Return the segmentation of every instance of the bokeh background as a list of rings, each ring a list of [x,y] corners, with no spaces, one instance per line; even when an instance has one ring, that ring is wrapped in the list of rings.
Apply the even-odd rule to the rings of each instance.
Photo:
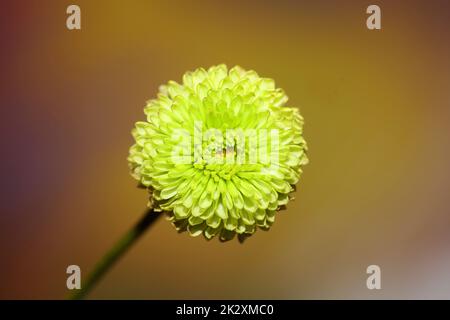
[[[161,220],[120,260],[92,293],[91,298],[145,299],[150,298],[226,298],[309,299],[450,298],[450,87],[450,42],[450,4],[446,1],[178,1],[19,1],[2,1],[0,12],[1,149],[0,214],[0,299],[62,299],[67,296],[65,267],[77,263],[85,276],[99,258],[143,214],[148,196],[129,175],[126,158],[133,140],[129,132],[135,122],[144,118],[143,108],[145,101],[155,96],[159,85],[169,80],[179,80],[185,71],[222,63],[256,70],[260,75],[274,78],[290,97],[290,105],[299,107],[305,119],[305,133],[310,149],[310,164],[306,167],[294,201],[279,216],[270,232],[258,232],[241,246],[237,241],[222,243],[177,233],[167,221]],[[68,31],[65,25],[67,5],[74,3],[81,7],[82,31]],[[366,7],[377,3],[382,9],[382,31],[369,31],[366,27]],[[382,291],[366,289],[366,268],[375,263],[382,269]]]

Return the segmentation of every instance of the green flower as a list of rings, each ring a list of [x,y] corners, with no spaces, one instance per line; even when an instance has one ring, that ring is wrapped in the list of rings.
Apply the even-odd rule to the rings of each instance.
[[[178,230],[188,230],[193,237],[202,234],[208,239],[220,234],[220,240],[228,240],[238,233],[240,240],[254,233],[257,227],[267,230],[273,224],[276,213],[288,203],[302,172],[301,167],[308,162],[306,154],[307,146],[302,134],[303,119],[296,108],[284,106],[287,98],[282,89],[276,88],[273,80],[259,77],[255,71],[246,71],[237,66],[229,70],[224,64],[206,70],[202,68],[184,74],[182,85],[172,81],[161,87],[157,98],[148,102],[144,110],[148,121],[137,122],[132,132],[136,143],[131,147],[128,159],[133,177],[151,192],[149,205],[157,211],[165,211]]]

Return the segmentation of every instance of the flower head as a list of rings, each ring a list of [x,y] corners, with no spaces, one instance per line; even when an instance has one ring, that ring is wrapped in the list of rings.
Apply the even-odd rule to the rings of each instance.
[[[296,108],[285,106],[287,98],[282,89],[276,88],[273,80],[259,77],[257,73],[237,67],[228,70],[224,64],[206,70],[202,68],[186,73],[181,84],[172,81],[160,87],[157,99],[149,100],[144,110],[148,121],[137,122],[132,132],[136,143],[131,147],[128,159],[132,175],[150,191],[150,205],[156,210],[166,211],[178,230],[188,230],[192,236],[203,234],[208,240],[219,234],[221,240],[228,240],[237,234],[242,238],[254,233],[257,228],[268,229],[274,221],[276,213],[287,204],[302,172],[301,167],[308,162],[306,154],[307,146],[302,134],[303,119]]]

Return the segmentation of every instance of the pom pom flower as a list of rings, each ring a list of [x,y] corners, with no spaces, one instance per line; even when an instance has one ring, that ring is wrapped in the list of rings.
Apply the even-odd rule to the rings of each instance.
[[[108,252],[98,263],[84,282],[83,287],[72,295],[71,299],[83,299],[110,268],[142,235],[165,211],[179,232],[186,230],[193,236],[204,235],[208,240],[217,235],[222,241],[230,240],[237,234],[240,241],[253,234],[258,227],[267,231],[273,223],[277,212],[285,207],[290,199],[302,172],[302,166],[308,162],[306,154],[307,146],[302,134],[303,119],[296,108],[285,106],[287,98],[282,89],[276,88],[273,80],[259,77],[255,71],[246,71],[237,66],[229,70],[224,64],[206,70],[201,68],[185,74],[181,85],[171,80],[167,85],[161,86],[157,98],[148,102],[144,110],[148,121],[137,122],[132,132],[135,142],[130,150],[128,159],[131,173],[150,194],[149,204],[145,214]]]
[[[132,174],[150,193],[149,206],[155,211],[165,211],[178,230],[187,230],[193,237],[202,234],[209,240],[218,234],[221,240],[229,240],[237,234],[242,238],[254,233],[257,228],[268,229],[273,223],[277,212],[288,203],[302,172],[302,166],[308,162],[306,154],[307,146],[302,134],[303,120],[298,109],[286,106],[287,98],[282,89],[276,88],[273,80],[259,77],[257,73],[237,67],[228,70],[224,64],[206,70],[202,68],[186,73],[181,84],[171,81],[166,85],[161,86],[157,98],[149,101],[144,110],[147,117],[146,121],[137,122],[132,132],[136,143],[131,147],[128,159]]]

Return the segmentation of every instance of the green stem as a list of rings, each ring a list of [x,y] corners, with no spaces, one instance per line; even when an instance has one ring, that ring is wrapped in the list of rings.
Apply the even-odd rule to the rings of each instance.
[[[144,215],[133,228],[129,230],[103,258],[103,259],[98,262],[94,269],[89,275],[82,285],[82,288],[76,291],[71,297],[71,299],[76,300],[85,298],[86,296],[112,266],[140,237],[158,218],[162,214],[159,212],[155,212],[151,209],[148,209]]]

